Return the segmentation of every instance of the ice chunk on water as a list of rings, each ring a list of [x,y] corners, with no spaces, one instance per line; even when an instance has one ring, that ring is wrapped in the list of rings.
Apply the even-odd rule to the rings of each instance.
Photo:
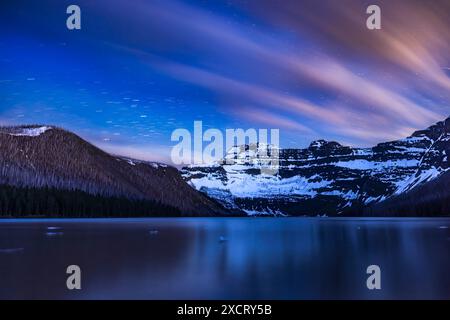
[[[49,226],[48,225],[47,230],[60,230],[61,228],[62,227],[53,226]]]
[[[0,248],[0,254],[2,253],[6,254],[10,254],[19,253],[23,251],[25,249],[23,248]]]
[[[49,237],[53,237],[62,236],[63,234],[63,232],[46,232],[45,235]]]

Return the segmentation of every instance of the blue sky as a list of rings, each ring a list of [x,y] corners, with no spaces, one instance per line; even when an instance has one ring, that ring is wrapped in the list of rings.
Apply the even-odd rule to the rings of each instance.
[[[368,146],[386,140],[400,138],[450,115],[450,30],[449,21],[450,5],[448,1],[376,1],[382,9],[382,30],[372,31],[365,27],[367,1],[282,1],[269,0],[227,1],[122,0],[70,1],[9,1],[2,1],[0,15],[0,123],[5,125],[38,123],[57,125],[71,130],[108,151],[139,158],[167,161],[171,146],[170,133],[177,128],[192,129],[194,120],[202,120],[205,128],[279,128],[282,147],[305,147],[314,139],[322,138],[360,146]],[[66,27],[66,7],[70,4],[80,5],[82,15],[82,30],[69,31]]]

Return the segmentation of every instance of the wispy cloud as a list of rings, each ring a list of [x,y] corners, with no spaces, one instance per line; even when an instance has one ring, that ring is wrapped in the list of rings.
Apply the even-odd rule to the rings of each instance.
[[[117,88],[121,86],[130,90],[141,90],[140,101],[128,109],[125,102],[120,106],[111,103],[103,109],[112,111],[108,119],[117,115],[130,129],[115,148],[128,144],[126,140],[148,123],[135,123],[168,113],[168,104],[147,104],[146,114],[141,112],[138,120],[131,117],[132,111],[144,107],[144,100],[159,96],[180,102],[170,110],[170,118],[177,118],[177,126],[190,127],[186,115],[203,119],[208,112],[209,125],[224,129],[225,123],[243,119],[251,126],[263,125],[277,127],[293,142],[300,134],[367,145],[401,137],[444,118],[450,113],[450,77],[447,69],[450,65],[450,18],[450,4],[448,0],[421,1],[415,0],[377,1],[382,9],[382,30],[370,31],[365,27],[367,1],[303,0],[253,0],[230,2],[191,2],[174,0],[134,1],[133,5],[121,0],[110,0],[106,9],[102,1],[85,3],[91,24],[79,35],[84,41],[79,50],[88,62],[99,60],[102,66],[95,74],[106,73],[101,90],[119,95]],[[169,124],[167,115],[151,123],[168,138]],[[89,118],[87,107],[79,116]],[[37,80],[26,85],[39,86]],[[207,107],[198,105],[208,99]],[[96,111],[98,103],[91,98]],[[121,83],[106,84],[118,79]]]
[[[372,142],[387,136],[394,138],[412,128],[420,128],[446,117],[440,106],[435,106],[426,99],[420,99],[420,93],[412,90],[427,84],[426,96],[442,97],[442,91],[448,89],[450,81],[440,65],[439,55],[449,47],[442,32],[442,20],[435,11],[425,10],[428,20],[419,19],[420,31],[407,30],[413,26],[407,19],[383,19],[383,26],[386,30],[372,36],[361,22],[365,15],[357,11],[363,8],[361,4],[349,6],[329,6],[336,9],[338,17],[344,17],[348,20],[339,32],[334,31],[334,24],[326,19],[314,19],[317,10],[308,11],[293,10],[290,15],[282,8],[272,15],[268,13],[264,17],[275,23],[276,15],[285,14],[288,23],[296,17],[298,21],[294,26],[299,29],[309,23],[306,30],[314,30],[305,41],[311,41],[315,32],[324,31],[329,42],[322,47],[345,45],[345,50],[358,49],[358,40],[365,36],[381,47],[355,61],[351,61],[346,57],[331,54],[336,52],[332,49],[328,54],[321,52],[316,43],[310,46],[293,43],[286,46],[284,42],[259,31],[251,32],[245,27],[229,23],[227,19],[202,9],[173,1],[168,1],[156,8],[142,4],[142,14],[158,17],[188,34],[195,34],[203,43],[193,39],[190,46],[210,51],[216,46],[230,52],[230,64],[242,57],[244,63],[252,64],[255,70],[263,69],[273,74],[282,74],[291,79],[286,88],[268,80],[263,84],[257,73],[244,79],[238,75],[232,75],[221,69],[210,65],[198,66],[155,57],[143,48],[133,47],[129,51],[139,56],[146,65],[156,68],[178,79],[206,88],[223,97],[231,105],[262,105],[274,114],[278,111],[291,113],[297,124],[304,122],[323,132],[343,134],[349,139]],[[294,92],[295,81],[314,87],[316,92],[335,97],[319,101],[317,95],[311,96],[300,84],[298,92]],[[417,17],[418,3],[409,6],[391,7],[395,12],[394,18],[403,11]],[[262,110],[255,106],[251,120],[260,121],[265,117],[255,115]],[[343,41],[344,33],[346,37],[354,38],[355,43]],[[288,10],[295,5],[288,0],[284,8]],[[379,77],[384,65],[386,77]],[[262,8],[274,2],[263,1]],[[192,18],[179,20],[181,14]],[[303,7],[296,1],[296,9]],[[305,1],[306,7],[311,2]],[[293,128],[292,123],[286,127]]]
[[[282,128],[286,130],[291,130],[297,133],[301,133],[307,135],[312,135],[316,134],[312,129],[296,121],[272,112],[268,112],[260,109],[256,112],[255,113],[255,108],[250,108],[243,107],[239,108],[236,108],[233,112],[236,116],[245,120],[264,125],[269,126],[269,128],[276,129]]]

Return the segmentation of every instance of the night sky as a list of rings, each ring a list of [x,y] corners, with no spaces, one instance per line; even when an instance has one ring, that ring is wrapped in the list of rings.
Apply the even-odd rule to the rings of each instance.
[[[280,128],[281,147],[305,147],[314,139],[322,138],[358,146],[370,146],[379,142],[404,137],[450,115],[450,0],[416,1],[254,0],[238,1],[108,0],[36,1],[2,0],[0,6],[0,124],[51,124],[69,129],[108,151],[137,158],[168,161],[171,146],[170,135],[175,128],[193,129],[193,120],[202,120],[205,128]],[[366,29],[366,6],[377,3],[382,9],[382,30]],[[69,31],[66,27],[66,7],[74,3],[81,7],[82,30]]]

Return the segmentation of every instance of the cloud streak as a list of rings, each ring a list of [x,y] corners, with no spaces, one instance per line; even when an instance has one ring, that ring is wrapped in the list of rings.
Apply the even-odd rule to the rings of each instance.
[[[393,138],[412,128],[420,128],[446,116],[439,107],[435,107],[412,91],[412,86],[427,87],[426,96],[441,96],[450,86],[450,80],[443,70],[441,55],[443,50],[448,49],[448,42],[442,29],[449,31],[435,11],[424,10],[427,20],[419,20],[419,30],[409,30],[411,23],[407,24],[408,19],[397,19],[401,12],[409,17],[416,17],[422,8],[415,2],[410,6],[406,3],[390,7],[394,12],[383,19],[383,26],[386,30],[372,36],[367,29],[363,31],[365,15],[361,11],[361,6],[336,6],[329,2],[330,10],[336,8],[338,17],[348,19],[337,33],[333,31],[336,27],[326,19],[315,19],[318,10],[302,10],[298,16],[286,13],[282,8],[274,11],[276,16],[295,18],[298,30],[308,22],[308,30],[313,30],[304,41],[311,41],[316,32],[323,31],[329,37],[320,41],[329,41],[322,48],[347,44],[346,51],[358,46],[358,40],[365,36],[373,41],[369,49],[359,48],[360,52],[366,50],[367,56],[353,62],[330,55],[336,51],[322,53],[314,42],[306,50],[304,45],[293,42],[288,45],[260,31],[253,32],[230,23],[227,19],[202,9],[173,1],[166,1],[164,5],[156,7],[142,5],[142,14],[160,18],[173,27],[206,42],[198,44],[194,39],[191,46],[209,51],[216,45],[230,52],[228,63],[234,64],[242,57],[244,63],[249,62],[255,70],[263,69],[272,74],[283,74],[292,81],[284,88],[268,79],[263,86],[256,73],[245,78],[227,74],[222,69],[206,64],[199,66],[150,57],[145,49],[135,48],[131,50],[138,54],[144,63],[165,72],[172,77],[209,89],[230,103],[228,107],[245,104],[262,105],[273,113],[277,111],[290,113],[297,118],[296,123],[304,122],[322,131],[340,133],[351,139],[373,142],[387,136]],[[302,87],[295,93],[292,89],[296,81],[313,86],[315,91],[335,98],[323,101],[304,93]],[[287,1],[286,11],[295,6],[309,5],[310,1]],[[248,118],[257,121],[264,118],[256,115],[262,110],[256,106],[253,111],[247,114]],[[264,10],[270,13],[265,18],[272,22],[277,18],[270,15],[271,10]],[[384,65],[387,76],[383,78],[378,77]],[[273,5],[272,1],[263,1],[262,8]],[[188,16],[192,18],[179,20],[179,16]],[[361,76],[357,69],[365,69]],[[348,40],[343,42],[344,33]],[[374,53],[367,50],[374,48]],[[390,134],[385,133],[389,127]]]
[[[81,57],[77,67],[96,62],[106,69],[96,70],[96,75],[106,72],[100,91],[118,93],[124,86],[124,97],[108,97],[112,101],[121,100],[121,106],[108,104],[104,109],[112,112],[107,120],[97,114],[99,126],[112,118],[128,131],[119,144],[124,146],[128,138],[144,128],[146,122],[131,115],[144,107],[156,130],[170,131],[169,119],[176,119],[177,126],[192,127],[192,119],[208,120],[208,125],[223,129],[228,124],[242,120],[251,127],[272,126],[280,129],[282,140],[297,141],[299,136],[348,141],[353,144],[371,145],[381,141],[399,138],[450,115],[450,81],[448,69],[450,65],[450,3],[445,0],[424,1],[414,0],[378,1],[382,11],[382,30],[370,31],[365,26],[367,1],[303,0],[267,0],[192,2],[177,0],[134,1],[132,5],[123,0],[97,1],[79,1],[88,15],[87,24],[79,36]],[[129,105],[127,100],[134,93],[140,101]],[[89,113],[83,111],[77,116],[89,118]],[[96,105],[103,97],[97,93],[98,100],[90,101]],[[176,106],[164,102],[179,101]],[[200,104],[208,99],[207,108]],[[50,23],[47,30],[54,30]],[[156,102],[159,95],[164,97]]]

